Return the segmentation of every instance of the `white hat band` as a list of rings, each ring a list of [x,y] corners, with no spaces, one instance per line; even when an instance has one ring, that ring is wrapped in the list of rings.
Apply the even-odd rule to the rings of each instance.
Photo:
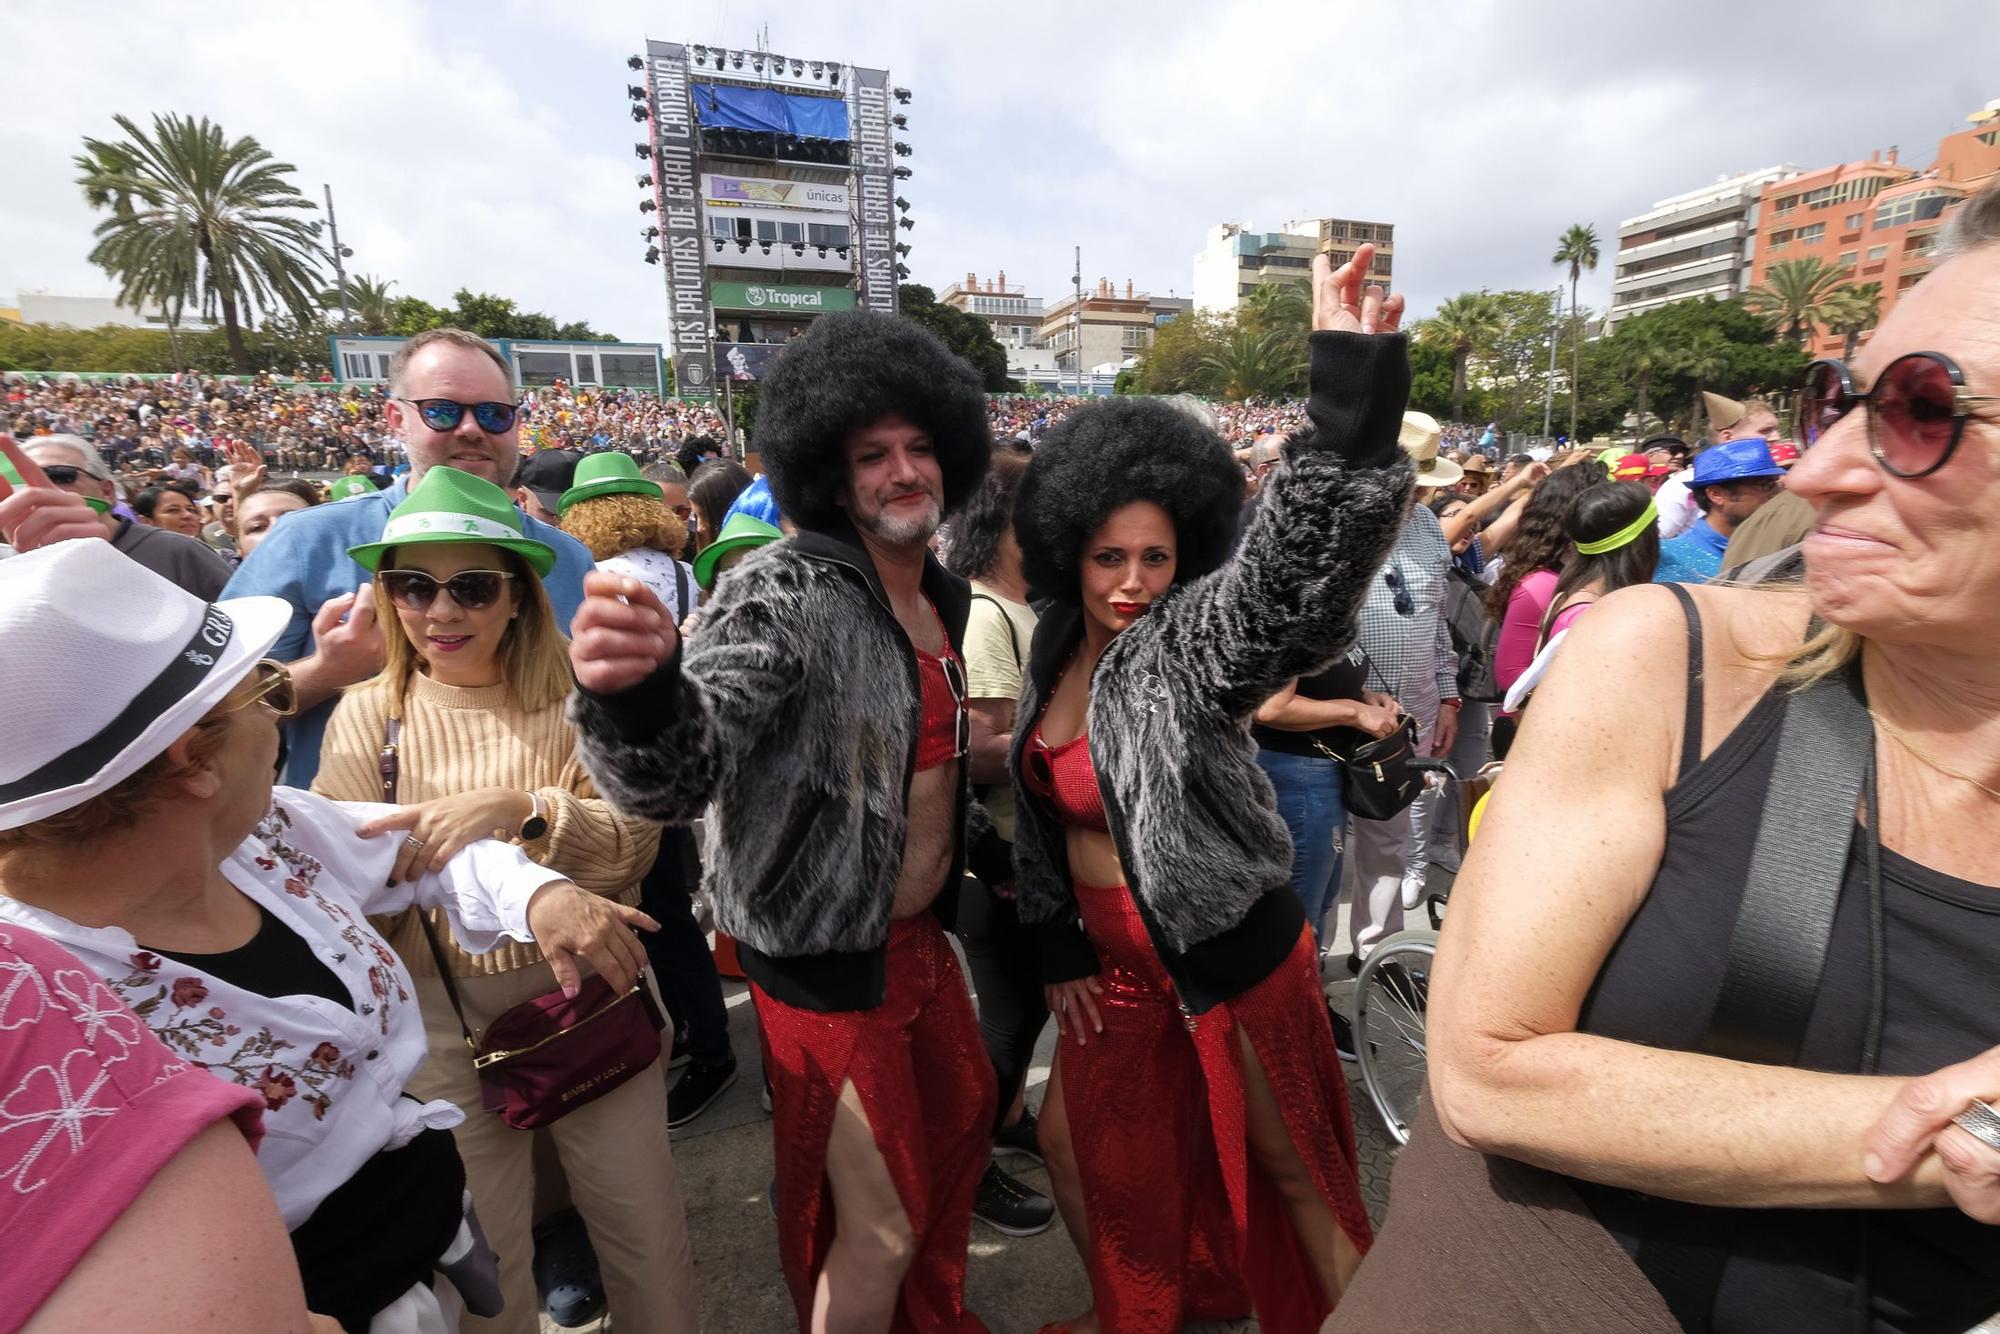
[[[474,515],[439,511],[426,511],[391,518],[384,529],[381,541],[387,544],[426,534],[444,534],[472,539],[483,538],[518,541],[523,539],[523,533],[504,524]]]

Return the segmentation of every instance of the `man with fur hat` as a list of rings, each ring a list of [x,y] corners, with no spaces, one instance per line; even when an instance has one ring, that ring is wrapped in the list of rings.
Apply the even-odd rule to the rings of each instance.
[[[940,521],[973,493],[987,469],[990,447],[985,400],[977,376],[922,328],[896,317],[861,312],[821,318],[787,348],[764,384],[755,438],[779,505],[799,533],[750,553],[718,587],[696,636],[683,642],[666,612],[639,581],[592,574],[571,652],[581,689],[571,703],[582,757],[599,788],[621,810],[673,825],[707,814],[706,878],[720,928],[736,938],[762,1025],[773,1098],[781,1259],[803,1330],[838,1312],[839,1329],[983,1330],[962,1302],[973,1193],[987,1159],[995,1088],[965,985],[938,921],[966,859],[969,724],[959,650],[970,594],[927,550]]]

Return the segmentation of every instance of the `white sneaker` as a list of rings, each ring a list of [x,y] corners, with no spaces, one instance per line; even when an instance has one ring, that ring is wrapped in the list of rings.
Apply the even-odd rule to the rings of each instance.
[[[1407,912],[1415,910],[1424,899],[1425,887],[1425,875],[1421,870],[1404,874],[1401,884],[1400,897],[1403,910]]]

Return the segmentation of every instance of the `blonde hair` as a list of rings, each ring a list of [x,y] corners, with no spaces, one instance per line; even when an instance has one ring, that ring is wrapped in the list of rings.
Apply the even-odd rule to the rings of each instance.
[[[601,561],[637,548],[647,548],[670,554],[680,553],[688,540],[686,524],[657,498],[625,492],[575,502],[560,518],[560,527],[588,547],[594,560]]]
[[[509,621],[498,652],[503,678],[524,710],[535,711],[564,701],[574,684],[566,645],[542,580],[520,555],[504,547],[498,548],[520,594],[518,614]],[[379,571],[393,568],[394,549],[383,552],[374,586],[376,618],[384,628],[385,666],[381,672],[355,689],[379,687],[389,691],[391,715],[398,715],[412,675],[420,669],[423,660],[401,625],[396,608],[383,586]]]

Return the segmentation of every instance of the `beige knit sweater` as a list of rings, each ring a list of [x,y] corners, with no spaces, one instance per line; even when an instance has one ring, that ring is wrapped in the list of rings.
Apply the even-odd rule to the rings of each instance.
[[[574,736],[560,701],[535,711],[523,710],[507,684],[478,688],[451,687],[414,674],[403,705],[398,800],[408,805],[491,786],[539,792],[550,828],[542,838],[520,845],[533,860],[563,873],[582,888],[631,906],[638,902],[641,880],[653,862],[659,839],[659,826],[616,814],[596,793],[576,757]],[[313,790],[335,800],[382,801],[379,761],[393,691],[384,683],[372,682],[350,689],[338,703],[326,733]],[[440,909],[429,916],[455,977],[504,973],[543,961],[534,945],[508,942],[492,953],[471,956],[458,948]],[[414,974],[435,975],[436,968],[414,910],[374,921]]]

